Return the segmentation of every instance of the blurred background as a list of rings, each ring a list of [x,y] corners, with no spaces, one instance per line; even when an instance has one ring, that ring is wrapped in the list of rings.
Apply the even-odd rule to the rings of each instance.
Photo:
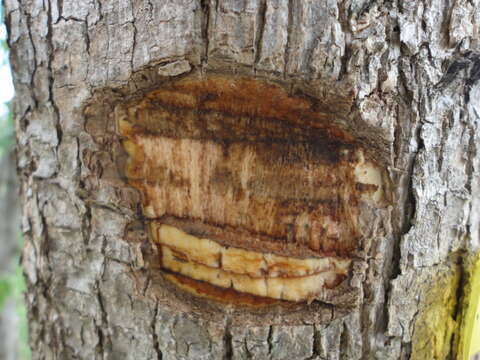
[[[8,59],[8,49],[6,41],[7,34],[4,22],[3,8],[0,3],[0,360],[25,360],[30,359],[28,344],[26,313],[23,294],[25,286],[20,265],[20,256],[22,241],[20,230],[20,217],[16,176],[14,144],[14,127],[10,104],[14,93]]]

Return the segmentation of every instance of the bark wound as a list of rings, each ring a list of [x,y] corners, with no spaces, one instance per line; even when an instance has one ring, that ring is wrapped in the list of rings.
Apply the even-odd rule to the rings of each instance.
[[[359,226],[364,208],[375,207],[383,198],[382,173],[378,166],[367,159],[363,147],[353,136],[336,124],[331,107],[322,106],[320,101],[300,95],[289,95],[281,86],[263,81],[232,77],[213,76],[205,78],[185,78],[147,94],[143,98],[118,106],[116,116],[118,129],[128,156],[124,171],[128,182],[143,193],[143,213],[149,222],[151,240],[161,248],[160,263],[168,278],[196,295],[235,302],[268,304],[279,301],[309,301],[320,298],[322,293],[337,286],[348,278],[352,257],[363,235]]]

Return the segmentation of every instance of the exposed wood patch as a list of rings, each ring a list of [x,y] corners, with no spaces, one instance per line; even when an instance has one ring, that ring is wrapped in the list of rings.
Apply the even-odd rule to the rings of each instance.
[[[289,95],[281,86],[258,80],[219,76],[200,79],[188,77],[147,94],[144,98],[119,106],[116,114],[118,131],[123,138],[124,147],[129,156],[125,170],[129,183],[143,193],[143,213],[152,223],[151,239],[162,245],[161,263],[165,269],[222,287],[260,296],[293,301],[311,301],[326,289],[334,287],[346,278],[351,257],[358,248],[362,233],[360,224],[362,204],[376,205],[382,202],[383,192],[382,169],[367,159],[362,145],[350,134],[335,123],[330,104],[328,109],[315,99]],[[230,251],[242,252],[252,258],[270,256],[288,259],[280,271],[286,273],[293,264],[327,261],[331,264],[343,264],[340,270],[334,266],[322,273],[308,270],[304,274],[287,276],[288,280],[273,279],[267,271],[261,280],[253,279],[246,268],[244,272],[238,271],[242,266],[248,267],[248,262],[238,263],[235,271],[210,262],[204,248],[193,251],[202,241],[210,249],[217,249],[217,257]],[[178,236],[160,236],[165,229],[176,229]],[[191,249],[186,246],[180,250],[169,242],[191,243]],[[274,291],[273,281],[284,290]]]

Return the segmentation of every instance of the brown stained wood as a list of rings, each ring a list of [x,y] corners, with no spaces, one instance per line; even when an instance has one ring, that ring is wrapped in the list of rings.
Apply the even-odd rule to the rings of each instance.
[[[117,110],[117,127],[129,156],[125,171],[128,182],[143,193],[143,214],[154,223],[171,225],[188,233],[215,241],[223,246],[243,249],[252,254],[271,253],[286,257],[306,258],[331,256],[347,258],[355,250],[362,235],[358,227],[360,203],[367,201],[375,203],[381,200],[383,190],[380,170],[372,163],[366,160],[363,149],[353,137],[335,123],[335,115],[310,98],[289,95],[281,86],[258,80],[219,76],[200,79],[186,78],[149,93],[142,99],[121,105]],[[183,259],[176,265],[177,272],[197,275],[198,279],[218,279],[211,268],[200,269],[203,265]],[[299,301],[313,298],[312,287],[318,294],[323,286],[321,281],[299,295],[286,293],[287,299]],[[247,286],[245,291],[265,295],[267,290],[252,290]],[[221,287],[235,287],[233,282],[225,279]],[[151,231],[152,241],[160,241],[157,232]],[[346,277],[343,272],[336,275],[338,279]],[[163,267],[172,270],[166,263],[163,258]],[[189,264],[181,267],[182,261]],[[324,283],[339,283],[335,280]]]

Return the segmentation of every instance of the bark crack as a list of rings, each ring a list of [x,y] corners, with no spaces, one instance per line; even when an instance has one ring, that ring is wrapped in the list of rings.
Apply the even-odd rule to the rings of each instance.
[[[263,37],[265,29],[266,19],[267,4],[266,0],[261,0],[260,2],[258,11],[256,19],[256,27],[254,51],[254,72],[256,72],[256,68],[261,56],[262,46]]]
[[[104,276],[106,268],[106,264],[104,259],[102,266],[101,274],[96,280],[95,284],[97,301],[99,306],[98,306],[100,313],[100,324],[96,324],[97,335],[99,339],[99,343],[97,347],[98,351],[102,356],[105,359],[107,343],[110,347],[111,341],[108,337],[108,316],[105,305],[103,299],[101,289],[101,280]],[[106,241],[103,236],[101,250],[101,254],[106,258]]]
[[[473,86],[479,81],[480,81],[480,54],[474,53],[469,53],[468,56],[469,59],[472,63],[468,77],[465,84],[465,93],[464,97],[467,104],[470,102],[470,92]]]
[[[102,354],[102,358],[105,359],[106,351],[105,352],[106,347],[109,342],[105,333],[104,335],[104,330],[107,331],[108,319],[104,303],[102,297],[100,287],[100,283],[98,279],[96,283],[97,291],[97,299],[99,306],[101,324],[96,324],[96,330],[99,341],[97,348],[97,353]]]
[[[223,339],[225,352],[224,353],[224,358],[225,360],[229,360],[233,358],[233,347],[232,338],[231,327],[231,323],[230,319],[227,319],[225,326],[224,335]]]
[[[34,83],[37,70],[37,51],[34,43],[33,38],[31,31],[32,24],[31,23],[31,18],[30,14],[25,14],[26,21],[27,25],[28,36],[32,50],[33,54],[33,67],[32,71],[30,75],[30,86],[33,90],[35,88]],[[32,96],[34,103],[35,108],[38,108],[38,100],[34,91],[32,91]],[[51,23],[50,18],[48,22],[49,30],[47,36],[47,40],[49,40],[49,38]],[[52,60],[52,57],[49,57],[49,64]]]
[[[269,325],[267,340],[268,348],[268,353],[269,357],[272,353],[273,347],[273,326],[271,325]]]
[[[58,12],[59,18],[63,17],[63,10],[64,0],[57,0]],[[51,8],[51,4],[50,1],[52,0],[49,0],[49,4]]]
[[[201,59],[201,63],[205,66],[208,64],[209,50],[209,31],[211,11],[211,7],[210,0],[202,0],[200,2],[203,15],[201,32],[204,40],[205,45],[203,55]]]
[[[156,350],[157,356],[157,360],[162,360],[163,356],[162,352],[160,348],[159,340],[158,336],[156,332],[156,326],[157,318],[159,310],[159,305],[157,300],[155,307],[154,308],[154,313],[152,319],[151,328],[154,347],[155,352]]]
[[[341,330],[341,332],[339,335],[340,338],[339,343],[339,348],[342,349],[348,349],[350,348],[348,339],[347,334],[347,328],[345,322],[343,322]]]
[[[288,0],[288,4],[287,6],[288,10],[287,31],[287,38],[285,47],[284,60],[284,75],[283,73],[284,78],[287,76],[289,59],[290,57],[290,47],[291,39],[293,31],[293,11],[294,3],[293,5],[294,0]]]
[[[321,347],[321,336],[320,332],[317,327],[318,326],[312,325],[313,330],[312,339],[312,354],[308,359],[314,360],[317,359],[321,359],[320,355],[321,355],[319,351]]]
[[[62,142],[63,135],[63,131],[60,124],[60,115],[58,107],[54,100],[53,89],[53,85],[54,81],[52,68],[53,56],[49,56],[47,65],[49,81],[48,80],[49,88],[48,101],[50,102],[54,111],[55,121],[55,126],[57,134],[58,144]],[[47,41],[50,53],[54,53],[53,38],[53,27],[52,22],[53,22],[51,1],[50,0],[47,13],[48,19],[48,24]]]

